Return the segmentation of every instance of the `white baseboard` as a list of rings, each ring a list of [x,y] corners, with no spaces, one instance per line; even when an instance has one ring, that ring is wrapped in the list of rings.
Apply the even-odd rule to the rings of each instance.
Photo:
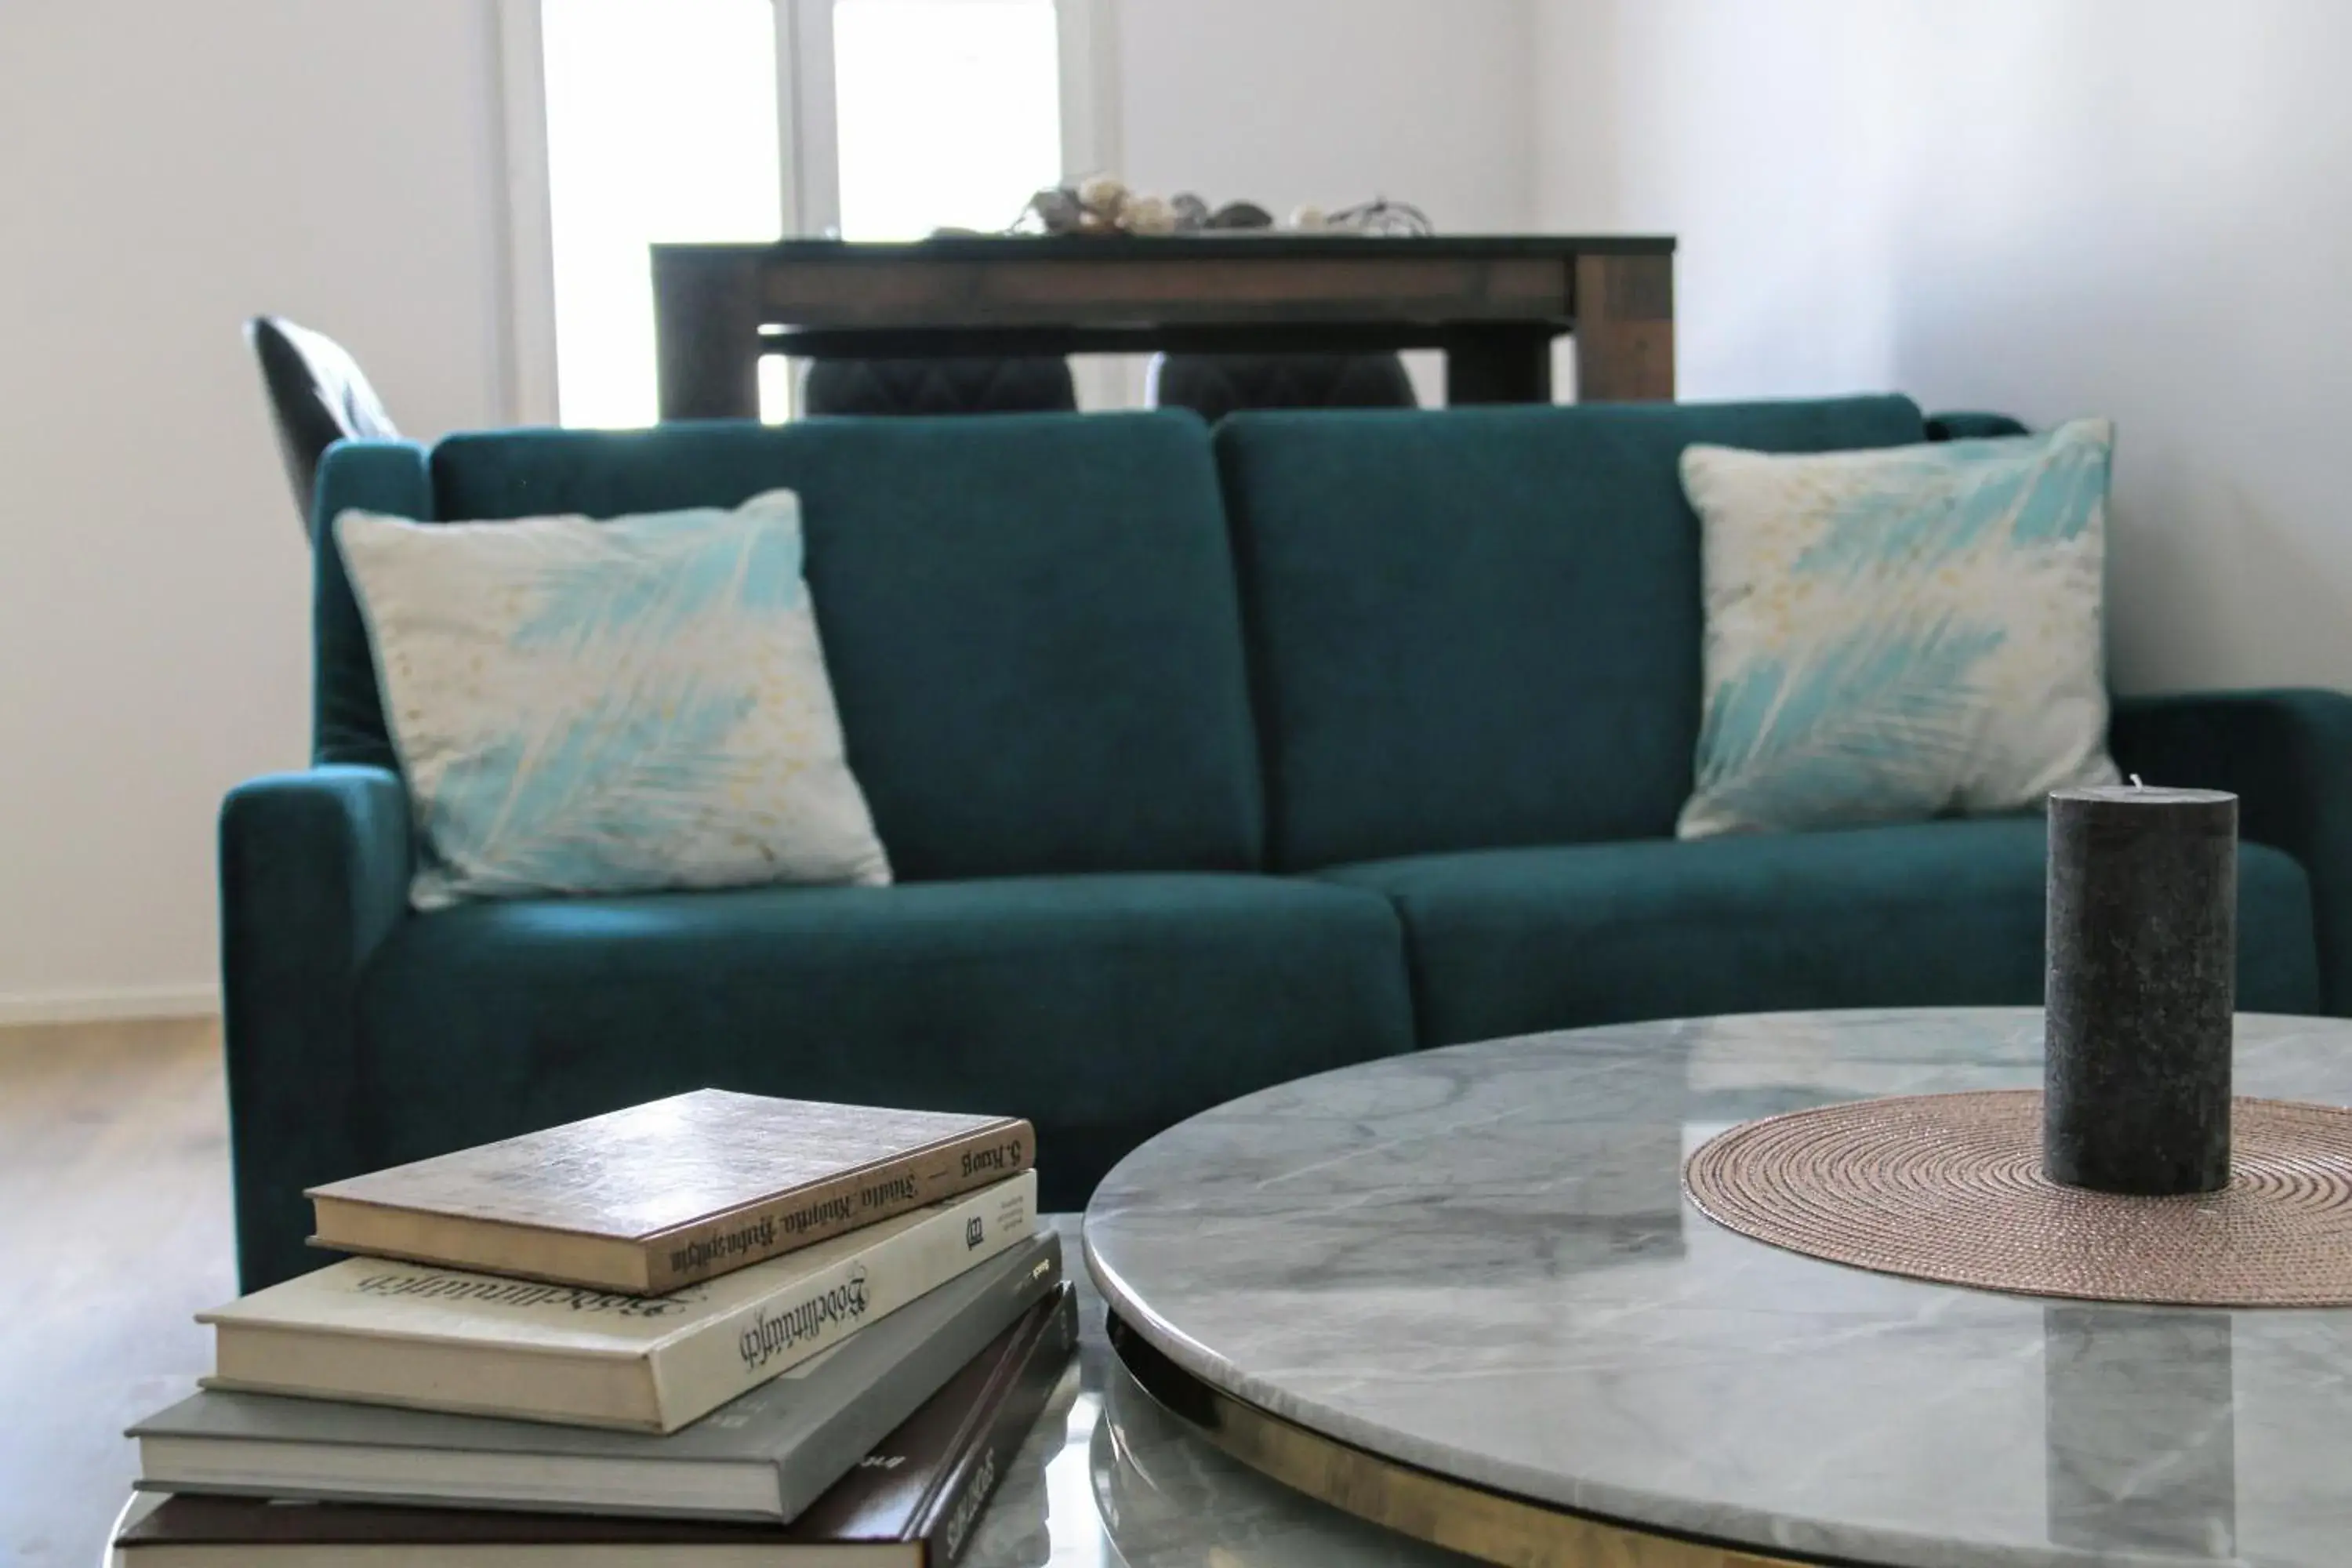
[[[218,1015],[222,1002],[216,983],[183,985],[126,986],[97,990],[0,994],[0,1026],[10,1026],[158,1018],[200,1017]]]

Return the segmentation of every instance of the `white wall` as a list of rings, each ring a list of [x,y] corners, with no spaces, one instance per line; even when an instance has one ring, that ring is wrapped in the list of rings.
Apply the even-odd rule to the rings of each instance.
[[[1894,345],[1897,379],[1947,400],[2013,406],[2037,421],[2093,409],[2119,420],[2117,530],[2111,576],[2116,673],[2135,688],[2304,682],[2352,688],[2352,505],[2339,464],[2352,408],[2352,110],[2343,72],[2352,55],[2352,6],[2324,0],[1980,0],[1962,17],[1941,6],[1900,41],[1921,129],[1889,210],[1889,265],[1903,299]]]
[[[1676,235],[1677,390],[1691,398],[1839,392],[1884,381],[1891,322],[1880,219],[1881,164],[1888,158],[1874,57],[1885,6],[1864,0],[1770,0],[1770,4],[1679,0],[1535,0],[1535,217],[1541,227],[1564,232],[1642,232]]]
[[[1213,205],[1246,196],[1281,216],[1304,202],[1335,209],[1380,195],[1417,204],[1444,230],[1496,233],[1524,226],[1530,216],[1533,113],[1528,55],[1534,24],[1529,0],[1118,0],[1123,162],[1130,184],[1162,194],[1192,189]]]
[[[2111,588],[2113,675],[2125,689],[2300,681],[2352,688],[2352,528],[2332,459],[2352,395],[2352,213],[2341,196],[2352,156],[2352,100],[2341,90],[2342,61],[2352,58],[2352,8],[2318,0],[1918,0],[1895,6],[1871,0],[1536,0],[1537,217],[1548,226],[1662,228],[1678,233],[1681,387],[1695,397],[1899,387],[1930,405],[2000,407],[2041,424],[2082,411],[2112,414],[2121,425]]]
[[[1281,219],[1304,204],[1333,211],[1380,196],[1415,205],[1445,232],[1493,233],[1522,231],[1533,219],[1533,0],[1116,0],[1121,171],[1134,188],[1163,195],[1191,190],[1213,205],[1252,199]],[[1443,403],[1443,356],[1431,350],[1405,356],[1423,403]],[[1119,402],[1140,401],[1140,362],[1129,365]]]
[[[214,820],[222,794],[240,777],[303,763],[307,749],[309,565],[239,321],[264,310],[315,323],[348,342],[404,426],[421,436],[492,421],[499,404],[500,289],[493,14],[487,0],[0,0],[0,1017],[205,1007],[215,982]]]
[[[0,0],[0,1019],[208,1006],[215,972],[214,818],[223,792],[255,772],[301,765],[308,749],[308,563],[238,321],[265,310],[319,325],[350,344],[406,431],[420,437],[499,422],[509,409],[497,0]],[[1418,202],[1453,230],[1524,226],[1532,193],[1530,0],[1118,0],[1125,170],[1143,188],[1338,205],[1381,193]]]

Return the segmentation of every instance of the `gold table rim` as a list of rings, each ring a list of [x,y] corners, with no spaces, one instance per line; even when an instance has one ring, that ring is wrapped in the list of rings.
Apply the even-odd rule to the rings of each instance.
[[[1200,1380],[1151,1345],[1114,1310],[1107,1311],[1108,1340],[1120,1364],[1155,1404],[1222,1452],[1277,1482],[1363,1520],[1423,1542],[1508,1568],[1818,1568],[1821,1561],[1760,1554],[1746,1547],[1667,1532],[1565,1509],[1459,1480],[1376,1454],[1266,1411]]]

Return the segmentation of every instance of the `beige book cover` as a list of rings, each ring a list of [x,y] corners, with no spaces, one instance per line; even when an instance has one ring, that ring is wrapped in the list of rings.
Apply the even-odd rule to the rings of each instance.
[[[351,1258],[198,1316],[215,1330],[215,1371],[209,1386],[583,1425],[670,1432],[791,1368],[1026,1237],[1037,1228],[1033,1170],[986,1188],[662,1297],[650,1298],[373,1258]]]
[[[1035,1141],[1030,1123],[1015,1119],[792,1100],[706,1089],[543,1131],[312,1188],[316,1246],[638,1294],[659,1294],[693,1281],[714,1278],[1015,1174],[1033,1164]]]

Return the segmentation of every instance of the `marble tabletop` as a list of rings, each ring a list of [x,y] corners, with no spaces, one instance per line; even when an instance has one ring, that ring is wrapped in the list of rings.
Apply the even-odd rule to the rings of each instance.
[[[1748,1118],[1864,1096],[2038,1085],[2041,1014],[2004,1009],[1762,1016],[1609,1027],[1423,1052],[1324,1075],[1239,1100],[1160,1135],[1111,1173],[1086,1216],[1087,1263],[1113,1309],[1184,1370],[1243,1400],[1374,1452],[1458,1479],[1618,1520],[1788,1555],[1909,1568],[2134,1568],[2221,1563],[2260,1568],[2336,1568],[2352,1559],[2352,1310],[2189,1310],[2045,1301],[1876,1276],[1780,1252],[1713,1226],[1681,1196],[1680,1163],[1706,1137]],[[2352,1023],[2245,1015],[2236,1029],[2238,1092],[2352,1104]],[[1150,1410],[1139,1412],[1138,1473],[1207,1511],[1246,1496],[1235,1511],[1319,1542],[1337,1517],[1275,1495]],[[1429,1562],[1395,1537],[1366,1533],[1364,1551]]]

